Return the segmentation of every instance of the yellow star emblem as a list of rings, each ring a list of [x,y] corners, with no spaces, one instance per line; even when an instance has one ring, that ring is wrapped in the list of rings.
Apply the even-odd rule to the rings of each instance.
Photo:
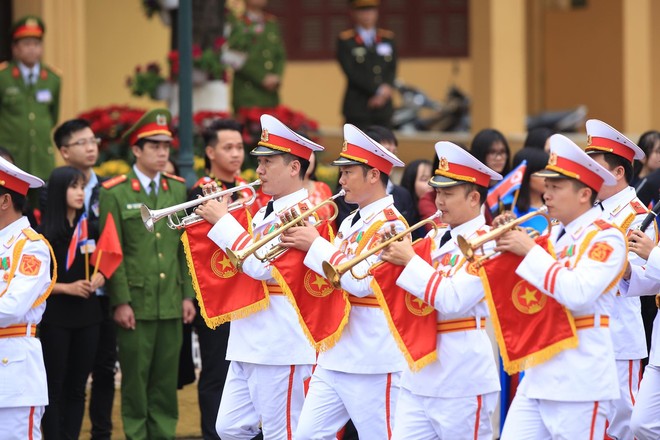
[[[522,296],[522,298],[526,301],[527,305],[529,305],[538,301],[536,295],[537,290],[525,288],[525,292]]]
[[[231,267],[231,263],[228,257],[226,256],[218,263],[222,266],[222,270],[224,270]]]
[[[425,307],[425,304],[423,300],[419,298],[416,298],[412,301],[415,303],[417,303],[420,309]]]
[[[316,285],[318,290],[320,291],[326,284],[326,283],[325,279],[317,274],[315,276],[315,280],[310,284],[312,284]]]

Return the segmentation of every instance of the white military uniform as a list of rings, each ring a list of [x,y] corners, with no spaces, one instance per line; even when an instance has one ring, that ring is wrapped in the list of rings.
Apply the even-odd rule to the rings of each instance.
[[[437,346],[438,360],[416,372],[404,371],[395,421],[394,439],[453,439],[468,438],[491,439],[493,435],[491,417],[496,406],[500,385],[491,343],[484,326],[488,312],[482,283],[478,275],[467,273],[468,264],[455,242],[459,234],[469,240],[491,229],[485,223],[483,215],[479,216],[451,230],[451,239],[438,249],[440,239],[448,229],[439,229],[435,237],[436,247],[431,254],[433,266],[416,255],[408,264],[397,280],[397,285],[433,306],[437,311],[438,327]],[[452,328],[457,325],[468,330],[456,330]]]
[[[601,215],[600,207],[594,207],[565,226],[565,234],[557,240],[561,227],[554,227],[550,239],[558,259],[555,259],[538,245],[533,248],[516,269],[517,274],[568,308],[575,319],[579,343],[578,348],[565,350],[546,362],[529,369],[522,380],[508,414],[501,439],[576,438],[598,438],[603,435],[611,401],[620,397],[613,345],[608,325],[617,289],[616,281],[624,265],[626,246],[624,237],[620,230],[601,221],[594,223]]]
[[[610,320],[610,330],[612,337],[618,374],[621,397],[612,403],[612,412],[608,417],[609,425],[607,432],[609,437],[619,440],[632,440],[633,436],[630,426],[630,419],[639,386],[642,359],[647,356],[646,339],[641,313],[641,305],[638,297],[630,297],[622,296],[617,292]],[[637,229],[646,216],[648,211],[637,197],[634,188],[628,187],[618,193],[601,202],[603,211],[601,215],[602,219],[625,231]],[[638,255],[630,251],[627,256],[630,264],[639,266],[645,263]],[[655,239],[655,230],[651,226],[646,232],[651,239]]]
[[[43,237],[32,230],[26,217],[23,217],[0,230],[0,257],[3,262],[3,277],[0,283],[0,289],[3,293],[0,297],[0,361],[3,365],[0,369],[0,439],[41,439],[40,423],[45,407],[48,403],[47,381],[40,341],[34,337],[36,325],[40,322],[46,306],[45,300],[52,286],[50,273],[51,257],[49,246]]]
[[[304,399],[303,381],[311,375],[311,366],[315,361],[315,352],[306,338],[299,323],[295,310],[271,275],[271,267],[250,256],[243,263],[243,271],[252,278],[266,281],[270,295],[268,308],[242,319],[233,321],[231,325],[226,358],[232,361],[225,384],[216,425],[220,437],[224,439],[252,439],[258,432],[261,423],[265,439],[287,439],[295,430]],[[307,190],[301,189],[293,193],[273,201],[273,212],[264,218],[266,207],[262,207],[254,216],[252,224],[255,241],[280,224],[280,214],[294,207],[300,212],[300,205],[311,206],[307,199]],[[250,245],[254,240],[232,215],[224,215],[209,232],[207,236],[223,249],[240,250]],[[277,237],[258,251],[261,255],[280,241]]]
[[[660,438],[660,312],[655,317],[653,324],[651,347],[648,364],[645,368],[636,399],[630,423],[632,431],[638,440],[655,440]],[[631,266],[632,270],[629,282],[622,282],[620,288],[622,295],[631,296],[654,295],[660,292],[660,248],[656,247],[651,252],[645,266]]]
[[[384,313],[380,308],[370,286],[372,276],[358,281],[349,272],[341,278],[342,288],[350,294],[351,309],[348,322],[335,346],[328,350],[320,353],[301,416],[295,439],[334,439],[337,431],[351,418],[361,438],[386,439],[390,436],[401,371],[405,368],[405,360],[390,332]],[[359,209],[360,218],[351,225],[357,211],[348,216],[342,223],[333,244],[320,237],[314,241],[304,260],[306,266],[323,276],[322,263],[328,261],[334,265],[347,260],[378,243],[383,232],[389,232],[392,224],[399,233],[407,227],[394,207],[393,197],[389,195]],[[379,260],[375,254],[354,267],[355,273],[364,273]]]

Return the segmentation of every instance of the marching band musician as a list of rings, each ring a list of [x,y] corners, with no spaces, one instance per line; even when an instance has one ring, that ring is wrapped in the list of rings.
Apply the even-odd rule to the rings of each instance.
[[[617,285],[624,268],[627,248],[623,232],[600,218],[602,214],[600,207],[594,205],[595,199],[603,184],[614,185],[617,181],[610,172],[592,159],[569,139],[561,135],[550,137],[551,153],[548,166],[537,174],[546,178],[544,196],[549,215],[560,222],[560,227],[553,228],[548,242],[553,252],[546,251],[522,230],[513,230],[506,233],[499,239],[495,250],[499,252],[507,251],[525,257],[516,269],[516,274],[567,308],[574,318],[579,343],[576,348],[564,350],[547,361],[528,369],[509,410],[501,438],[518,440],[545,438],[588,439],[603,438],[611,401],[620,397],[614,353],[609,327],[609,317],[612,311]]]
[[[358,431],[360,438],[388,439],[391,435],[393,414],[398,393],[400,375],[405,366],[405,361],[390,332],[383,312],[380,308],[370,286],[371,276],[359,281],[347,273],[341,279],[342,288],[349,293],[351,308],[347,323],[339,340],[332,348],[319,354],[317,364],[303,408],[295,438],[302,440],[311,439],[334,439],[337,432],[350,418]],[[388,177],[393,167],[404,165],[398,158],[351,124],[344,124],[345,143],[340,156],[332,164],[340,167],[340,183],[346,192],[345,200],[360,207],[343,221],[333,244],[323,239],[313,227],[295,227],[283,234],[282,245],[307,251],[304,264],[317,273],[323,275],[322,262],[327,261],[334,265],[346,261],[377,244],[386,232],[403,230],[407,225],[394,206],[392,196],[385,194]],[[355,273],[365,273],[379,258],[375,255],[355,266]]]
[[[436,309],[438,322],[437,360],[418,372],[404,371],[395,420],[393,439],[414,439],[429,438],[452,439],[460,438],[491,439],[493,435],[491,417],[495,409],[500,388],[497,369],[490,340],[485,331],[485,322],[489,312],[484,300],[484,289],[479,277],[463,256],[456,243],[457,235],[470,239],[490,230],[481,211],[491,180],[499,180],[503,177],[487,167],[462,148],[450,142],[438,142],[435,147],[439,160],[439,168],[429,182],[436,192],[436,206],[442,213],[441,221],[447,226],[438,230],[434,237],[435,247],[431,254],[432,264],[428,263],[415,253],[409,240],[393,242],[382,252],[381,259],[405,267],[396,284]]]
[[[37,325],[40,321],[46,307],[46,300],[52,289],[56,276],[51,281],[51,270],[52,251],[48,242],[31,228],[28,219],[22,215],[28,189],[44,186],[42,180],[23,171],[0,157],[0,240],[3,244],[0,254],[3,265],[3,278],[0,284],[3,293],[0,297],[0,356],[2,364],[0,379],[2,383],[0,394],[0,439],[41,439],[41,419],[48,401],[47,383],[41,344],[35,336]]]
[[[255,279],[266,281],[270,299],[269,308],[232,322],[226,357],[231,361],[216,421],[216,429],[221,439],[251,439],[258,434],[260,424],[265,439],[289,439],[296,428],[304,398],[303,381],[311,375],[311,366],[315,361],[315,352],[306,339],[294,309],[272,276],[271,266],[252,255],[245,259],[242,266],[244,273]],[[273,198],[253,217],[252,226],[255,240],[278,227],[280,216],[294,207],[301,212],[311,207],[307,192],[303,187],[303,178],[309,165],[309,160],[314,151],[322,151],[323,147],[297,134],[271,115],[261,115],[262,135],[257,147],[250,152],[258,159],[257,173],[262,183],[262,191]],[[226,197],[222,200],[211,200],[196,208],[195,212],[214,225],[207,236],[222,249],[242,250],[254,241],[236,219],[228,213]],[[277,244],[276,238],[263,247],[268,250]],[[207,191],[215,188],[215,182],[204,186]]]
[[[603,185],[598,195],[601,218],[625,232],[637,230],[649,211],[637,197],[634,187],[628,186],[633,176],[633,161],[643,159],[645,155],[639,147],[619,132],[604,122],[597,120],[587,120],[586,127],[589,140],[586,153],[616,177],[616,185]],[[639,298],[622,296],[617,291],[610,321],[610,328],[615,354],[621,397],[613,402],[608,421],[607,435],[614,440],[633,440],[633,434],[630,428],[630,419],[641,376],[641,362],[647,355],[646,340]],[[629,263],[640,267],[646,262],[630,251],[628,255]],[[656,235],[654,228],[648,228],[647,233],[652,240]]]
[[[652,339],[648,365],[644,369],[643,378],[639,386],[630,422],[631,430],[636,438],[642,440],[654,440],[660,438],[660,312],[655,317],[653,324]],[[644,266],[629,264],[620,287],[621,295],[628,296],[656,295],[656,305],[658,305],[658,298],[657,294],[660,290],[660,252],[656,243],[639,230],[632,230],[629,236],[629,249],[647,262]]]

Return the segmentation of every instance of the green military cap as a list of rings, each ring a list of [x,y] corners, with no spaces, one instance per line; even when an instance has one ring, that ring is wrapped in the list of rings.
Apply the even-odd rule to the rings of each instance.
[[[350,6],[354,9],[373,8],[375,8],[379,6],[380,2],[379,0],[349,0],[349,2]]]
[[[21,18],[13,24],[11,31],[12,39],[15,41],[22,38],[32,37],[41,39],[45,31],[45,26],[41,18],[33,15],[29,15]]]
[[[145,113],[122,137],[122,141],[128,141],[130,145],[135,145],[141,139],[147,139],[157,141],[172,141],[173,138],[170,126],[171,122],[171,114],[169,110],[160,108],[151,110]]]

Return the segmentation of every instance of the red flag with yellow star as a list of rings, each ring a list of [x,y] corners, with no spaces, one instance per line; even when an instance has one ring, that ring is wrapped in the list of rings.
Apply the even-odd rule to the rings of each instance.
[[[578,341],[574,320],[570,312],[553,298],[541,292],[537,288],[518,276],[515,272],[523,257],[507,252],[485,261],[479,271],[482,281],[505,371],[512,374],[542,363],[548,360],[564,350],[577,347]],[[556,258],[547,235],[536,238],[536,242]]]
[[[432,306],[396,285],[396,281],[405,267],[383,262],[371,269],[373,277],[371,284],[377,299],[386,316],[391,331],[411,370],[416,371],[436,360],[437,334],[437,314]],[[432,238],[427,237],[416,241],[413,245],[416,254],[431,264]]]
[[[231,263],[226,253],[206,236],[213,225],[205,221],[200,221],[187,226],[181,238],[183,243],[189,270],[191,274],[193,285],[200,308],[201,314],[209,328],[215,328],[225,322],[246,317],[258,311],[265,309],[268,305],[265,284],[261,281],[255,280],[237,270]],[[230,212],[248,231],[251,221],[248,211],[244,209],[239,209]]]
[[[317,351],[324,351],[334,346],[339,339],[342,331],[348,320],[350,306],[346,292],[340,289],[335,289],[324,277],[309,269],[303,263],[306,253],[295,249],[290,249],[273,261],[273,276],[293,305],[298,315],[300,323],[306,336]],[[334,240],[332,229],[326,220],[315,224],[321,236],[331,242]]]

